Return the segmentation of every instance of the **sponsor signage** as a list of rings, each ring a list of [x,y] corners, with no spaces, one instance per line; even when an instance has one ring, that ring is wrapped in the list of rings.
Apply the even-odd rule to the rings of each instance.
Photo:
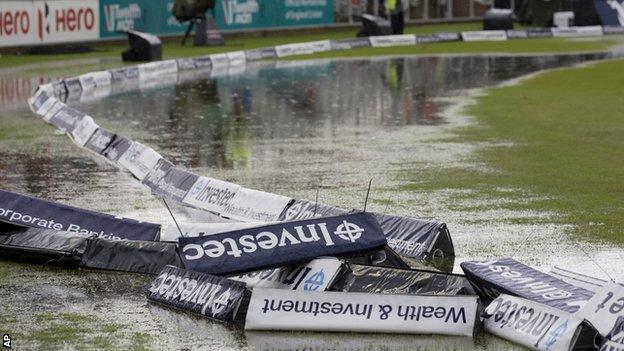
[[[461,262],[460,266],[478,294],[487,300],[495,299],[501,293],[520,297],[571,313],[576,312],[589,301],[593,295],[591,291],[575,286],[553,276],[536,270],[510,258],[480,262],[474,261]]]
[[[52,97],[49,90],[42,89],[38,89],[34,95],[28,99],[28,104],[32,112],[38,115],[43,116],[58,100]]]
[[[112,140],[103,152],[103,155],[108,159],[114,162],[118,161],[121,156],[129,149],[133,142],[125,137],[116,134]]]
[[[182,269],[172,266],[166,266],[152,283],[146,295],[149,300],[196,313],[215,320],[232,323],[237,321],[242,302],[247,293],[247,289],[243,283],[224,278]]]
[[[234,196],[239,190],[241,188],[239,185],[211,178],[200,176],[185,196],[182,202],[186,204],[217,213],[219,214],[223,212],[225,208],[231,204]]]
[[[551,37],[553,36],[552,32],[550,28],[528,28],[527,31],[528,38],[540,38]]]
[[[422,220],[406,217],[374,213],[384,233],[388,239],[388,245],[398,253],[405,256],[416,258],[425,258],[432,249],[444,225],[443,223]]]
[[[115,137],[115,134],[112,133],[105,129],[100,127],[93,134],[86,143],[85,146],[86,148],[99,154],[103,154],[106,149],[111,143]]]
[[[100,0],[100,11],[101,15],[100,26],[101,38],[120,36],[120,31],[135,30],[147,30],[147,12],[156,17],[159,13],[151,14],[151,11],[146,11],[148,7],[148,2],[144,0]],[[157,10],[156,5],[149,10]]]
[[[345,50],[357,48],[368,47],[372,46],[368,38],[354,38],[356,39],[351,39],[331,40],[331,50]]]
[[[456,32],[443,32],[441,33],[437,33],[436,36],[443,42],[456,41],[460,41],[461,39],[461,34]]]
[[[370,42],[372,47],[385,47],[405,45],[412,45],[416,44],[416,36],[412,34],[405,34],[403,35],[397,35],[377,36],[373,36],[369,37]]]
[[[386,245],[386,240],[373,216],[367,213],[356,213],[333,217],[281,223],[231,232],[212,235],[208,237],[188,238],[180,237],[179,244],[182,260],[188,269],[215,274],[230,274],[290,265],[308,261],[321,256],[342,256],[368,252]]]
[[[335,258],[328,257],[315,259],[305,264],[291,267],[282,267],[273,269],[251,272],[245,274],[228,277],[230,279],[246,283],[248,288],[266,288],[285,289],[305,291],[325,291],[332,283],[342,266],[342,262]]]
[[[77,122],[74,129],[70,134],[75,143],[79,145],[84,147],[93,134],[95,133],[99,126],[95,123],[92,117],[88,116],[84,116],[82,119]]]
[[[114,217],[110,215],[77,208],[7,191],[0,190],[0,221],[6,222],[22,226],[47,229],[92,235],[108,239],[153,240],[157,238],[160,226],[156,224],[139,222],[132,220]]]
[[[253,29],[292,26],[334,24],[333,0],[272,0],[261,2],[257,0],[224,0],[217,3],[213,14],[216,21],[216,26],[221,30]],[[170,14],[175,0],[100,0],[95,3],[99,14],[98,28],[101,38],[110,38],[123,36],[118,31],[137,30],[157,35],[168,34],[183,34],[187,27],[188,23],[181,24]]]
[[[624,317],[624,286],[614,283],[608,283],[597,291],[593,297],[576,313],[577,317],[586,319],[604,336],[610,332],[619,317]]]
[[[484,313],[484,327],[487,332],[535,350],[559,350],[566,351],[574,349],[595,349],[594,344],[596,337],[600,338],[595,329],[581,318],[577,318],[562,310],[517,297],[502,294],[489,304]]]
[[[528,38],[528,34],[526,30],[507,30],[506,32],[508,40],[509,39],[524,39]]]
[[[131,82],[133,81],[138,82],[139,78],[139,70],[138,66],[129,66],[108,70],[110,74],[112,84],[113,83],[120,83]]]
[[[602,28],[603,30],[603,34],[607,35],[614,34],[624,34],[624,26],[604,26]]]
[[[269,6],[269,8],[274,9],[271,4],[267,5],[261,6],[257,0],[224,0],[217,3],[215,14],[217,28],[230,29],[257,28],[268,25],[267,16],[270,16],[272,11],[266,11],[266,7]]]
[[[276,54],[275,48],[263,48],[259,49],[247,50],[245,52],[247,62],[248,61],[254,61],[277,57],[277,52]]]
[[[334,23],[334,2],[331,0],[280,0],[275,2],[273,8],[277,8],[277,26],[295,26],[321,24],[330,24]]]
[[[251,221],[256,222],[272,222],[277,221],[279,217],[291,200],[290,198],[283,196],[251,189],[245,188],[240,188],[233,197],[231,203],[224,208],[222,215],[233,219],[247,222]]]
[[[463,41],[469,42],[472,41],[503,41],[507,40],[507,36],[505,30],[489,30],[487,31],[470,31],[462,32],[461,34]]]
[[[301,199],[295,199],[291,204],[280,216],[278,220],[283,221],[300,220],[323,217],[334,216],[347,213],[349,211],[336,207],[308,201]]]
[[[283,57],[296,55],[300,55],[311,54],[317,52],[323,52],[331,50],[331,42],[328,40],[322,40],[324,41],[307,42],[282,45],[275,46],[275,51],[278,57]]]
[[[72,78],[64,79],[64,83],[67,90],[67,94],[71,97],[80,96],[83,90],[80,80],[78,77],[74,77],[76,78]]]
[[[130,146],[119,158],[117,162],[133,174],[138,179],[142,181],[147,175],[156,165],[162,156],[149,147],[137,142],[132,142]]]
[[[83,112],[73,108],[69,107],[62,103],[58,102],[55,106],[55,111],[49,110],[48,113],[50,116],[48,122],[56,127],[60,130],[64,132],[71,132],[75,129],[76,124],[86,116]],[[51,112],[55,112],[52,115]]]
[[[169,75],[177,73],[178,68],[177,64],[175,60],[167,60],[161,61],[147,63],[138,65],[139,75],[140,80],[158,79],[162,79],[162,75]]]
[[[425,34],[421,35],[416,35],[416,43],[421,44],[434,43],[441,42],[441,39],[435,34]]]
[[[576,27],[571,27],[565,28],[553,27],[551,30],[554,37],[588,37],[601,36],[603,35],[603,31],[601,26],[578,26]]]
[[[604,340],[600,347],[599,351],[624,351],[624,317],[619,317],[616,322],[611,331],[607,335]]]
[[[185,58],[180,58],[176,60],[178,67],[178,71],[184,71],[204,69],[208,69],[212,67],[212,64],[209,56],[199,56],[201,57]]]
[[[86,41],[99,39],[99,23],[98,0],[70,0],[36,1],[0,1],[0,47],[14,46],[35,45],[53,43]]]
[[[346,332],[371,332],[473,336],[477,318],[478,303],[476,296],[419,296],[332,292],[319,292],[267,289],[253,289],[247,314],[245,328],[249,330],[300,330]]]
[[[177,168],[170,162],[163,158],[161,158],[153,169],[148,174],[142,182],[151,189],[153,194],[173,199],[176,201],[181,202],[182,200],[199,177],[199,176]]]
[[[267,226],[266,222],[216,222],[212,223],[179,223],[179,225],[169,225],[161,234],[161,241],[178,241],[178,238],[183,237],[198,237],[233,231],[262,226]]]
[[[341,275],[332,286],[332,290],[348,292],[359,292],[376,293],[425,295],[475,295],[474,291],[464,276],[431,271],[419,270],[389,268],[364,265],[350,264],[348,271]]]

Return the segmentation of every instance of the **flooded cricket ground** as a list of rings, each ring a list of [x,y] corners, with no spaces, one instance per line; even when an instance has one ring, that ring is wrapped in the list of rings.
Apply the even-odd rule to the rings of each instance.
[[[474,121],[462,111],[483,88],[496,86],[535,72],[613,57],[615,53],[530,56],[454,56],[263,62],[251,64],[236,72],[211,73],[180,77],[178,83],[125,88],[107,97],[68,101],[69,105],[87,113],[104,127],[150,146],[169,160],[196,173],[282,195],[309,199],[346,208],[363,208],[369,179],[373,179],[368,210],[438,220],[448,224],[456,250],[455,273],[461,261],[511,257],[546,271],[555,266],[570,267],[587,274],[603,277],[601,271],[565,233],[566,227],[549,220],[558,214],[496,208],[497,203],[540,200],[539,194],[524,193],[521,201],[517,197],[475,200],[449,199],[459,190],[429,191],[402,191],[404,184],[418,182],[418,172],[452,167],[487,168],[470,157],[475,150],[493,145],[451,142],[454,131]],[[145,293],[152,276],[92,270],[75,270],[0,260],[0,332],[10,333],[18,349],[112,349],[317,350],[431,350],[513,349],[520,347],[481,332],[475,339],[448,337],[307,333],[246,332],[146,302]],[[93,210],[169,225],[173,221],[163,203],[151,195],[149,190],[124,172],[76,145],[32,114],[25,102],[39,84],[51,79],[120,65],[120,61],[93,59],[46,66],[32,66],[0,72],[0,188]],[[594,243],[582,243],[599,264],[621,276],[624,267],[616,264],[623,254],[622,248]],[[179,220],[218,220],[205,213],[174,205],[173,212]],[[515,194],[526,190],[509,188],[500,191]]]

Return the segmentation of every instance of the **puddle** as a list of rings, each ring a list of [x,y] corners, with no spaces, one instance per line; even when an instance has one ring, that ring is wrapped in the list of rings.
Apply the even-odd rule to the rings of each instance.
[[[456,200],[457,191],[405,192],[397,190],[405,182],[399,175],[416,164],[424,169],[457,165],[480,166],[467,164],[466,157],[484,145],[443,142],[456,128],[471,122],[460,113],[462,104],[470,102],[470,92],[541,70],[610,57],[609,53],[552,56],[455,56],[275,63],[261,63],[236,76],[213,78],[197,75],[197,79],[172,86],[116,94],[97,102],[74,103],[105,127],[152,146],[165,157],[197,173],[284,195],[314,199],[318,188],[320,202],[346,207],[362,208],[369,178],[374,180],[368,209],[445,221],[451,230],[457,253],[456,265],[463,260],[507,256],[544,268],[556,265],[579,267],[579,271],[600,276],[600,272],[562,232],[565,228],[547,221],[557,214],[491,210],[497,200]],[[0,326],[17,335],[14,342],[30,348],[46,348],[37,341],[25,341],[42,329],[35,319],[40,312],[69,312],[93,317],[92,328],[99,323],[119,323],[122,328],[110,334],[128,348],[137,339],[152,349],[347,349],[509,349],[515,347],[499,339],[482,334],[474,340],[409,336],[365,335],[361,336],[305,333],[245,333],[190,315],[146,303],[143,290],[150,278],[140,275],[56,269],[0,260],[0,310],[4,311]],[[50,76],[20,78],[10,75],[0,75],[0,124],[15,131],[0,139],[0,187],[83,207],[166,224],[173,223],[163,205],[129,175],[81,149],[31,114],[23,103],[32,87]],[[598,262],[615,270],[622,251],[595,244],[588,248]],[[173,209],[181,219],[208,215],[180,208]],[[68,340],[68,345],[91,344],[89,340]],[[513,224],[522,218],[536,224]],[[500,193],[514,193],[516,189],[500,189]],[[93,339],[101,336],[97,330],[92,331]],[[527,193],[526,201],[538,197]]]

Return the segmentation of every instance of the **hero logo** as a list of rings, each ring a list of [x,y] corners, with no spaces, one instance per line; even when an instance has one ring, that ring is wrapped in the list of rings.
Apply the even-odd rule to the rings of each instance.
[[[94,29],[96,22],[96,16],[92,7],[65,7],[57,8],[52,11],[46,0],[43,5],[37,9],[38,21],[38,35],[40,40],[44,41],[47,36],[56,33],[71,33],[85,31],[90,31]]]
[[[223,6],[224,18],[227,25],[240,24],[251,24],[253,21],[253,14],[259,13],[259,6],[257,0],[248,0],[242,3],[239,3],[239,0],[223,0]]]
[[[304,291],[317,291],[324,283],[325,278],[324,271],[321,269],[320,271],[314,274],[308,279],[304,282]]]
[[[283,247],[321,241],[321,237],[319,237],[319,230],[326,246],[334,246],[335,244],[327,229],[327,223],[324,222],[316,224],[309,224],[305,226],[297,226],[293,227],[296,237],[284,227],[279,235],[266,231],[261,232],[254,235],[243,235],[238,238],[224,238],[220,240],[208,240],[201,244],[188,244],[184,246],[182,250],[187,260],[196,260],[200,259],[205,255],[211,258],[218,258],[226,254],[235,257],[240,257],[244,253],[251,253],[255,252],[259,249],[264,250],[271,250],[277,247]],[[356,224],[343,220],[342,224],[338,225],[336,229],[333,233],[343,240],[353,243],[357,241],[365,231]]]
[[[13,11],[9,10],[0,10],[0,37],[6,36],[27,35],[30,31],[30,16],[28,10],[20,10],[18,9]]]
[[[106,30],[110,32],[119,31],[125,31],[130,29],[134,29],[135,20],[139,20],[142,16],[141,7],[136,3],[132,3],[123,9],[119,4],[107,5],[104,6],[104,10]]]

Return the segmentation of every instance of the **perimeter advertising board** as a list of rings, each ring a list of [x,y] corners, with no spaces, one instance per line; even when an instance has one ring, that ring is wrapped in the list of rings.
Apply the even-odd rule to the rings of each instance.
[[[600,343],[600,337],[592,325],[584,320],[562,310],[522,298],[502,294],[486,308],[484,316],[484,326],[486,331],[492,334],[535,350],[563,351],[584,349],[588,350],[597,348],[596,342]]]
[[[376,332],[418,334],[433,334],[470,336],[474,334],[478,308],[477,296],[420,296],[333,292],[318,292],[270,289],[253,289],[244,327],[248,330],[299,330],[345,332]]]
[[[209,318],[225,322],[236,322],[240,308],[247,291],[244,283],[223,278],[186,270],[171,266],[166,266],[152,283],[147,293],[148,300],[200,314]]]
[[[375,218],[369,214],[363,212],[339,216],[282,223],[202,237],[192,238],[180,237],[179,242],[181,258],[188,269],[214,274],[230,274],[291,265],[311,260],[321,256],[351,256],[372,251],[385,246],[387,242]]]
[[[89,41],[96,40],[100,38],[99,23],[99,13],[98,0],[51,0],[47,1],[0,1],[0,47],[47,44],[54,43]]]
[[[520,297],[571,313],[577,312],[594,295],[591,291],[575,286],[553,276],[536,270],[510,258],[506,258],[490,261],[466,261],[459,264],[477,293],[486,301],[497,298],[501,293]]]
[[[334,23],[333,0],[273,0],[269,1],[247,0],[225,0],[217,2],[213,15],[216,20],[217,28],[221,30],[232,30],[266,28],[272,27],[329,24]],[[169,34],[183,34],[189,23],[179,23],[171,13],[174,0],[100,0],[99,5],[101,38],[123,37],[118,31],[124,31],[130,29],[145,31],[156,35]]]
[[[108,214],[91,211],[2,190],[0,190],[0,221],[26,227],[39,228],[91,235],[114,240],[126,239],[133,240],[155,240],[160,229],[160,225],[144,222],[140,222],[123,218],[118,218]]]

